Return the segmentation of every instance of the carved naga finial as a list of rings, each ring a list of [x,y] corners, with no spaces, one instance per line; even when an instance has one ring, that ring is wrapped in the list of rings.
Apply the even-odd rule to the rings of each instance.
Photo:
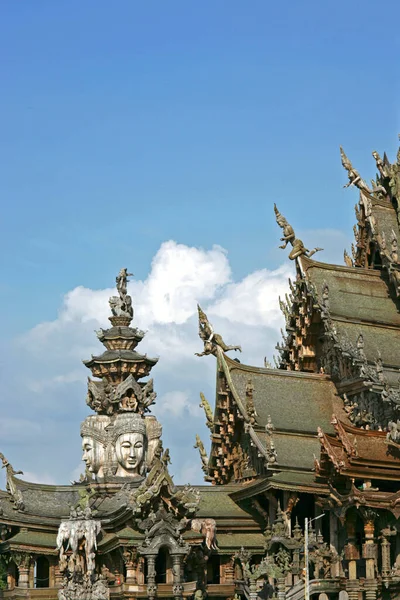
[[[317,247],[310,251],[307,248],[306,249],[301,239],[296,238],[294,231],[292,227],[287,221],[285,217],[280,213],[275,203],[274,206],[274,210],[276,217],[276,221],[278,225],[282,228],[283,232],[283,236],[280,240],[284,242],[284,244],[278,247],[284,250],[289,242],[293,248],[289,255],[289,259],[293,260],[300,256],[300,255],[304,255],[310,258],[313,254],[324,249]]]
[[[202,469],[205,474],[208,474],[208,456],[203,443],[198,434],[196,434],[196,443],[194,446],[195,450],[197,448],[199,451],[200,456],[202,464]]]
[[[205,413],[206,419],[206,424],[209,429],[213,429],[213,413],[211,407],[204,394],[201,391],[200,396],[200,404],[199,406],[203,408]]]
[[[350,187],[348,186],[354,185],[360,189],[365,191],[371,194],[371,191],[356,169],[354,169],[351,162],[346,155],[342,147],[340,146],[341,161],[343,166],[348,173],[349,183],[343,186],[345,188]]]
[[[204,351],[201,353],[195,353],[196,356],[202,356],[210,354],[216,355],[218,346],[224,352],[232,350],[237,350],[241,352],[241,346],[226,345],[222,338],[222,336],[214,332],[213,328],[206,315],[199,305],[197,305],[198,310],[199,328],[199,337],[204,341]]]
[[[130,295],[128,295],[127,290],[128,277],[133,275],[133,273],[128,273],[127,268],[122,268],[116,278],[116,286],[119,295],[110,297],[109,302],[112,314],[109,318],[114,326],[123,325],[129,325],[134,315],[132,304],[132,299]]]
[[[14,508],[17,510],[23,511],[25,507],[23,498],[22,493],[18,488],[15,482],[15,475],[22,474],[24,473],[21,471],[15,471],[13,467],[2,453],[0,453],[0,459],[2,462],[2,468],[6,468],[6,489],[11,496],[14,503]]]
[[[349,255],[345,248],[344,253],[344,261],[346,265],[346,266],[351,267],[355,266],[354,265],[353,260]]]

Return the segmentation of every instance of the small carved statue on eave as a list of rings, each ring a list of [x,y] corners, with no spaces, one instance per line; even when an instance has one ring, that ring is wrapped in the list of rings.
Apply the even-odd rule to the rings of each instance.
[[[242,351],[240,345],[226,345],[222,338],[222,336],[214,332],[213,328],[206,315],[199,305],[197,305],[198,310],[199,328],[199,337],[204,341],[204,351],[201,353],[195,353],[196,356],[202,356],[210,354],[216,355],[218,346],[224,352],[232,350]]]
[[[353,167],[351,162],[346,155],[342,147],[340,146],[341,161],[343,166],[346,170],[348,174],[349,182],[342,187],[346,188],[350,186],[354,185],[360,189],[365,191],[371,194],[371,191],[365,181],[361,177],[357,170]]]
[[[289,242],[293,248],[289,255],[289,259],[292,260],[296,259],[299,256],[304,255],[310,258],[313,254],[324,249],[317,247],[311,250],[306,249],[301,239],[296,238],[294,231],[292,227],[287,221],[285,217],[280,213],[275,203],[274,205],[274,209],[276,216],[276,221],[278,225],[282,228],[283,232],[283,236],[281,239],[284,243],[280,248],[284,250]]]

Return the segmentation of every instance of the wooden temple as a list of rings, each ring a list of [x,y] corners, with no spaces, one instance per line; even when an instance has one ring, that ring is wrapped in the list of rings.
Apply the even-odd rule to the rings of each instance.
[[[198,306],[200,337],[205,346],[198,356],[212,355],[216,363],[216,394],[214,407],[200,394],[211,442],[209,453],[198,435],[196,441],[205,478],[205,486],[175,486],[169,473],[170,452],[162,446],[162,426],[150,412],[156,396],[149,374],[157,362],[136,350],[145,333],[131,326],[133,315],[132,301],[127,292],[127,271],[123,268],[117,278],[117,295],[110,298],[111,328],[97,332],[106,351],[85,362],[94,377],[88,380],[87,404],[93,412],[81,425],[83,456],[86,469],[79,482],[64,487],[26,483],[1,454],[7,474],[7,489],[0,492],[0,557],[4,575],[0,598],[49,600],[165,598],[268,599],[368,600],[400,598],[400,263],[398,253],[400,201],[400,151],[394,164],[374,151],[378,174],[369,187],[341,149],[341,157],[351,185],[359,189],[352,257],[345,251],[343,267],[314,260],[319,248],[308,250],[275,205],[275,214],[289,258],[295,262],[296,276],[280,305],[287,323],[278,350],[277,368],[244,365],[226,353],[241,346],[229,346],[213,328],[204,311]]]

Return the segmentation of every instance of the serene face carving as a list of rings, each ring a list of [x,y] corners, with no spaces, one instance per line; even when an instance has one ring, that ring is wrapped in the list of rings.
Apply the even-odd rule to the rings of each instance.
[[[104,451],[104,447],[96,440],[89,436],[83,436],[82,441],[82,446],[83,452],[82,459],[85,463],[87,469],[91,472],[100,477],[104,476],[103,475]]]
[[[135,433],[133,432],[120,435],[116,442],[116,453],[119,466],[117,473],[117,475],[132,475],[130,476],[140,475],[141,466],[144,458],[145,442],[143,433]]]

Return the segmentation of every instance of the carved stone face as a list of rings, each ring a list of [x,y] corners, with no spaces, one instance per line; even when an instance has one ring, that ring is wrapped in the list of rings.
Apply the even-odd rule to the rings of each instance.
[[[85,463],[87,469],[98,477],[103,477],[103,467],[105,455],[104,447],[101,443],[89,436],[83,436],[82,441],[82,446],[83,452],[82,459]]]
[[[142,464],[144,459],[145,445],[144,435],[141,433],[133,432],[120,435],[117,440],[115,446],[117,458],[119,465],[116,475],[119,476],[140,476]]]

